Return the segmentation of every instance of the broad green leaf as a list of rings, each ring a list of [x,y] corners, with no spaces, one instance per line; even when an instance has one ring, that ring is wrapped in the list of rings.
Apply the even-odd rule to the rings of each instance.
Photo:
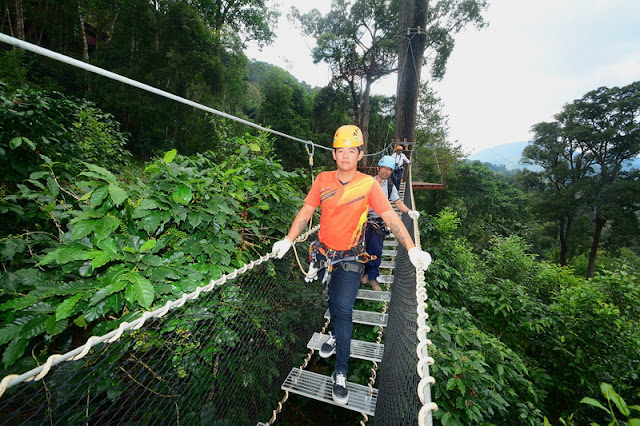
[[[168,164],[172,162],[173,161],[177,154],[177,150],[174,149],[169,151],[165,154],[163,161],[164,159],[165,164]]]
[[[261,201],[254,206],[257,208],[263,210],[267,210],[269,209],[269,205],[265,201]]]
[[[113,174],[105,168],[92,164],[86,162],[82,164],[84,164],[88,169],[92,171],[103,179],[111,184],[116,184],[117,180]]]
[[[11,310],[18,311],[30,306],[31,306],[40,299],[36,297],[31,295],[23,297],[17,298],[6,302],[0,305],[0,311],[7,311]]]
[[[49,177],[47,179],[47,187],[50,193],[54,198],[58,196],[60,189],[58,185],[53,178]]]
[[[0,330],[0,345],[4,345],[6,343],[10,341],[19,334],[23,326],[21,325],[10,325],[1,329]]]
[[[5,368],[9,366],[22,356],[27,345],[29,341],[25,339],[16,339],[11,342],[7,347],[3,354],[2,360]]]
[[[198,211],[196,211],[188,214],[188,221],[190,225],[194,228],[198,227],[202,222],[203,218],[203,213]]]
[[[106,216],[96,221],[95,226],[95,236],[98,241],[100,241],[106,238],[120,226],[120,221],[116,218],[112,216]]]
[[[119,249],[117,245],[113,239],[109,237],[102,240],[97,243],[98,248],[99,248],[112,254],[113,255],[117,255]]]
[[[160,171],[160,168],[158,164],[152,164],[148,166],[144,169],[145,172],[156,173]]]
[[[251,150],[252,151],[257,152],[261,151],[260,146],[258,144],[254,143],[250,143],[249,146],[249,147]]]
[[[90,198],[90,202],[93,207],[96,208],[105,200],[109,192],[109,187],[108,185],[104,185],[95,189],[91,194]]]
[[[134,292],[135,298],[139,305],[147,309],[151,306],[155,295],[153,287],[150,281],[142,276],[135,272],[128,273],[128,279],[132,284],[132,288]]]
[[[151,250],[156,246],[157,242],[157,240],[153,239],[149,239],[141,246],[140,251],[142,253]]]
[[[91,262],[91,267],[95,269],[96,269],[106,264],[110,261],[112,260],[112,258],[111,254],[107,252],[101,251],[95,256]]]
[[[582,403],[587,404],[601,409],[607,412],[609,412],[609,410],[603,406],[600,402],[592,398],[586,397],[585,397],[579,402]]]
[[[118,206],[122,204],[127,197],[127,194],[125,190],[124,190],[119,186],[115,184],[110,184],[108,188],[111,196],[111,198],[116,206]]]
[[[46,331],[50,336],[54,336],[60,333],[66,329],[68,322],[67,320],[56,321],[55,315],[52,315],[46,320],[45,325]]]
[[[29,139],[25,137],[22,137],[22,142],[26,144],[32,151],[34,151],[36,150],[36,146],[34,142],[33,142]]]
[[[10,140],[9,145],[12,150],[18,148],[22,143],[22,137],[18,136],[19,137],[14,137],[14,138]]]
[[[190,188],[184,185],[179,185],[174,191],[172,195],[174,201],[187,206],[192,199],[194,197]]]
[[[138,207],[138,208],[146,210],[151,210],[159,208],[157,204],[154,200],[150,199],[143,199]]]
[[[47,315],[39,315],[35,317],[28,320],[21,329],[20,334],[21,338],[29,339],[33,337],[37,336],[45,332],[45,324],[48,317]]]
[[[81,295],[79,294],[65,300],[57,307],[56,312],[56,320],[58,321],[66,318],[72,315],[73,310],[77,304],[81,297]]]
[[[87,327],[87,323],[83,315],[81,315],[74,319],[74,324],[75,324],[80,327],[85,328]]]
[[[73,239],[76,240],[82,239],[94,231],[96,224],[96,220],[80,220],[70,225],[72,233]]]

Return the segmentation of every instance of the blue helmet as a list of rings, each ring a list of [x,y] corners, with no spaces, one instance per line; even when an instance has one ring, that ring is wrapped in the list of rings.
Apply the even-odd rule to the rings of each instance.
[[[378,163],[379,166],[391,168],[391,170],[395,170],[395,163],[394,159],[391,156],[387,155],[381,158]]]

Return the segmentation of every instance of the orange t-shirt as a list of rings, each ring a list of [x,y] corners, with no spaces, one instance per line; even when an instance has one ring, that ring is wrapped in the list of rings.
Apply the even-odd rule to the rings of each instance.
[[[392,209],[386,194],[384,194],[380,185],[376,183],[374,177],[357,172],[353,180],[344,185],[337,178],[336,171],[321,172],[315,180],[309,193],[305,199],[305,203],[313,207],[321,207],[319,239],[324,245],[331,249],[340,251],[349,250],[362,242],[364,238],[363,227],[366,221],[369,205],[378,215]]]

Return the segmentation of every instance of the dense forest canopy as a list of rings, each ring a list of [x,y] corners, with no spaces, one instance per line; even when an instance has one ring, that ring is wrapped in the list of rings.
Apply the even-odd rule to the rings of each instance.
[[[0,46],[0,319],[0,348],[5,373],[22,372],[76,341],[116,328],[119,323],[237,267],[265,252],[287,229],[308,188],[312,173],[334,166],[329,154],[316,150],[310,169],[306,147],[24,51],[4,45]],[[426,275],[433,345],[433,398],[441,408],[434,416],[441,424],[542,424],[545,416],[551,424],[583,424],[640,417],[638,410],[598,409],[584,397],[602,401],[606,382],[631,405],[640,403],[640,272],[639,171],[629,165],[640,153],[640,81],[621,87],[596,87],[579,99],[569,101],[550,122],[532,123],[534,138],[522,158],[541,169],[507,174],[478,163],[463,162],[464,152],[449,136],[441,101],[426,79],[420,87],[412,175],[417,182],[443,178],[439,163],[447,165],[446,191],[415,191],[422,243],[435,259]],[[0,31],[225,112],[328,147],[337,126],[361,121],[367,114],[368,152],[387,149],[394,133],[396,97],[368,96],[368,86],[343,78],[357,76],[374,85],[376,73],[393,71],[398,55],[385,36],[393,33],[397,2],[335,2],[329,15],[299,16],[306,33],[318,37],[315,59],[330,62],[338,74],[327,87],[309,87],[275,65],[248,60],[242,50],[247,39],[268,43],[275,37],[276,4],[261,0],[227,1],[72,1],[66,2],[1,0]],[[435,3],[429,19],[429,45],[443,58],[430,76],[441,77],[456,33],[466,23],[482,28],[485,2],[441,1]],[[362,34],[361,25],[371,29],[373,45],[344,56]]]

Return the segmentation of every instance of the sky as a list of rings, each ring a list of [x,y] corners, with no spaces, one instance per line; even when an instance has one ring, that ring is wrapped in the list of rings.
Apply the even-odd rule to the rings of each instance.
[[[550,121],[567,104],[600,87],[624,86],[640,79],[640,0],[489,0],[489,9],[483,14],[490,25],[480,30],[470,27],[455,36],[455,46],[442,81],[432,83],[444,106],[443,111],[448,117],[450,141],[459,145],[469,154],[502,144],[532,140],[530,129],[536,123]],[[247,57],[280,66],[299,80],[314,86],[324,87],[332,76],[326,64],[313,64],[310,54],[315,40],[305,38],[286,18],[290,5],[295,4],[303,13],[314,7],[325,13],[329,10],[331,0],[315,0],[311,2],[280,0],[278,8],[281,12],[276,42],[260,51],[253,45],[246,51]],[[396,76],[384,79],[372,87],[372,93],[390,95],[395,94]]]

